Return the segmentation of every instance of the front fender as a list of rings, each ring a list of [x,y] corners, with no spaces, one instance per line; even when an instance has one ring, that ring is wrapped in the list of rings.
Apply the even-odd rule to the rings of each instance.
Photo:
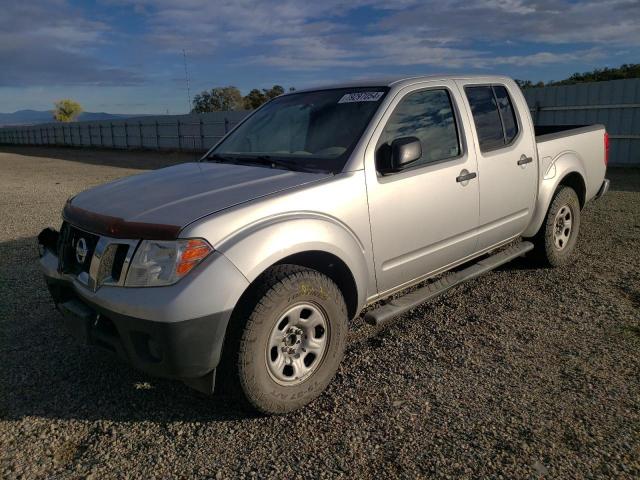
[[[542,160],[541,178],[539,184],[539,190],[533,217],[529,225],[522,235],[525,237],[532,237],[538,232],[544,220],[554,194],[562,180],[568,175],[572,173],[577,173],[581,176],[584,184],[586,177],[586,170],[583,159],[574,151],[566,151],[559,154],[554,158],[544,157]]]
[[[351,271],[357,287],[358,309],[363,306],[367,297],[368,271],[364,246],[354,232],[336,218],[323,214],[312,212],[296,212],[275,216],[249,225],[219,241],[213,248],[225,255],[241,272],[251,282],[269,267],[294,254],[312,251],[321,251],[332,254],[341,259]]]

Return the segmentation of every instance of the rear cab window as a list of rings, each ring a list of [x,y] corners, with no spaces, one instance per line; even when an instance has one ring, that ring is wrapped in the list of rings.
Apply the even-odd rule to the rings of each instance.
[[[513,104],[505,87],[500,85],[465,86],[465,93],[470,105],[481,151],[484,152],[501,148],[511,143],[518,135],[518,124]]]

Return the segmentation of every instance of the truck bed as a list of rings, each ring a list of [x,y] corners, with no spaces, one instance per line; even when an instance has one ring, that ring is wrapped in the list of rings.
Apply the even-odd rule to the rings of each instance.
[[[587,201],[594,197],[601,186],[606,167],[604,159],[605,155],[605,127],[599,123],[592,125],[549,125],[535,126],[536,141],[542,169],[545,173],[550,165],[562,157],[571,157],[576,159],[581,167],[581,172],[585,181],[585,197]]]

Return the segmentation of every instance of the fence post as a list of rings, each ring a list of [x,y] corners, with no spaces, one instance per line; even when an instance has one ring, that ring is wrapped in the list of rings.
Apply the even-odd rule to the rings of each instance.
[[[89,140],[89,146],[92,146],[92,125],[90,124],[87,125]]]
[[[229,121],[227,117],[225,117],[224,122],[224,130],[225,136],[228,132],[229,128]]]
[[[126,120],[124,121],[125,135],[125,147],[127,150],[129,146],[128,129],[128,124]]]
[[[180,118],[177,118],[177,128],[178,146],[178,150],[181,151],[182,149],[182,143]]]
[[[114,129],[113,122],[110,122],[110,128],[111,144],[112,148],[115,148],[114,133]]]
[[[159,149],[160,147],[160,141],[159,126],[157,118],[155,121],[155,128],[156,144],[156,148]]]
[[[104,147],[103,142],[102,123],[100,123],[99,126],[99,135],[100,147],[102,148]]]
[[[200,145],[202,150],[204,150],[204,126],[202,117],[201,116],[199,120],[200,140]]]
[[[142,122],[140,121],[138,122],[139,132],[140,148],[143,148],[143,137],[142,126]]]

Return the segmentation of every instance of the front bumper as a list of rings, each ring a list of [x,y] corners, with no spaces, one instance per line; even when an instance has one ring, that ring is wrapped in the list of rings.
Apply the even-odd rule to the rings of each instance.
[[[118,286],[103,286],[93,291],[75,277],[58,272],[58,257],[41,241],[41,265],[47,285],[57,308],[62,313],[62,322],[68,331],[81,343],[96,346],[116,354],[140,370],[155,376],[181,379],[201,390],[211,391],[214,371],[220,360],[225,333],[233,307],[248,285],[246,278],[220,253],[214,252],[186,277],[172,286],[138,288]]]

